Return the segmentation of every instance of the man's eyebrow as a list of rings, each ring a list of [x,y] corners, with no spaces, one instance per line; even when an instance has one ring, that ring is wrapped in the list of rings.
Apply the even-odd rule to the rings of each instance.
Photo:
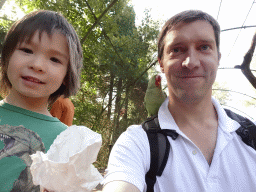
[[[167,43],[166,51],[169,53],[170,52],[172,48],[177,46],[182,45],[182,42],[178,41],[176,42],[178,43],[172,42],[168,44]]]
[[[176,42],[175,40],[173,41],[168,44],[166,44],[167,48],[166,46],[167,51],[171,48],[177,46],[183,45],[187,43],[184,43],[184,41],[177,40]],[[215,39],[198,39],[200,40],[196,40],[195,43],[203,43],[214,44],[216,43]]]
[[[203,39],[201,40],[200,40],[197,42],[204,43],[208,43],[212,44],[216,43],[216,41],[212,39],[205,39],[207,40]]]

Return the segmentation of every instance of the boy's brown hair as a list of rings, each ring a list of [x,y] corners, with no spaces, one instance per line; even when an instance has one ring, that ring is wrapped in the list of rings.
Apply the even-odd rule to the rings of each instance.
[[[35,33],[38,31],[40,40],[43,32],[45,32],[51,37],[53,33],[58,32],[62,33],[66,37],[69,49],[69,53],[70,57],[67,73],[64,80],[65,82],[65,86],[63,83],[57,91],[50,95],[49,100],[49,104],[53,103],[59,96],[64,95],[64,97],[68,97],[76,94],[80,86],[80,73],[82,65],[82,50],[80,42],[78,37],[74,29],[62,15],[56,12],[45,10],[39,10],[28,14],[21,19],[15,22],[10,29],[7,34],[4,41],[3,46],[1,57],[0,70],[0,93],[2,96],[6,96],[12,86],[8,78],[7,73],[8,66],[10,58],[18,44],[24,42],[24,41],[29,42]]]

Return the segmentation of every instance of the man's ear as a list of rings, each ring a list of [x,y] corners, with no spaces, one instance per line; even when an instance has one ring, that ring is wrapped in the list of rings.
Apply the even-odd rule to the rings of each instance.
[[[221,53],[219,51],[218,53],[218,61],[220,61],[221,57]]]
[[[160,58],[158,58],[158,61],[160,65],[161,72],[164,73],[164,67]]]

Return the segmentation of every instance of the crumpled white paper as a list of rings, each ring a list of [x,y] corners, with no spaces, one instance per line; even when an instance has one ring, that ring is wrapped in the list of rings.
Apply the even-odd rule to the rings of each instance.
[[[73,125],[59,135],[57,137],[46,154],[38,151],[31,156],[33,162],[30,168],[33,178],[33,183],[36,185],[40,185],[48,190],[58,192],[81,192],[90,191],[94,189],[103,179],[103,178],[96,168],[91,164],[96,161],[98,152],[99,152],[102,142],[101,135],[83,126],[77,126]]]

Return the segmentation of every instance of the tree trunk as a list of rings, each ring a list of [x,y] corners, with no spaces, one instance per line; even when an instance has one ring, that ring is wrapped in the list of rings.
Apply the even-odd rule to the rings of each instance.
[[[107,117],[110,121],[111,112],[112,104],[113,91],[114,79],[114,75],[111,69],[110,74],[110,83],[109,94],[108,109]]]
[[[123,131],[127,129],[128,123],[127,119],[128,109],[129,95],[129,86],[127,86],[126,91],[125,104],[124,108],[125,106],[125,112],[123,116],[123,123],[124,121],[123,126]]]
[[[120,130],[119,129],[119,121],[121,105],[121,100],[122,84],[122,78],[119,78],[117,88],[117,93],[115,105],[114,122],[114,128],[113,132],[112,143],[114,144],[117,139],[119,135]]]

